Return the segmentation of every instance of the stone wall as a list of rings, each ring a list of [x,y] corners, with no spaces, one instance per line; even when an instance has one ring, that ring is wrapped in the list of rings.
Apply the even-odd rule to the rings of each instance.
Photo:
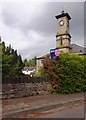
[[[45,82],[41,83],[37,82],[39,83],[26,83],[12,84],[3,84],[2,87],[2,99],[17,98],[21,97],[25,97],[39,95],[45,95],[50,94],[51,88],[51,86],[49,82]]]

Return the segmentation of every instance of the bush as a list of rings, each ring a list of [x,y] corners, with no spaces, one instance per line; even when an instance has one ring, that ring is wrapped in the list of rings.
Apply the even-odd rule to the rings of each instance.
[[[67,53],[61,53],[61,54],[58,60],[54,59],[51,59],[47,57],[46,58],[43,63],[44,64],[44,68],[47,73],[48,73],[48,74],[50,78],[53,75],[54,75],[53,77],[56,78],[57,77],[59,82],[58,83],[57,87],[54,90],[54,92],[59,93],[70,93],[81,92],[85,92],[86,90],[86,75],[85,71],[86,63],[86,56],[82,56],[70,53],[71,54]],[[53,65],[51,66],[47,65],[49,66],[47,66],[45,61],[48,61],[49,64],[49,62]],[[50,73],[50,74],[49,75],[49,73],[50,69],[52,69]],[[50,75],[51,74],[51,76],[50,77]],[[52,80],[53,82],[53,79]]]

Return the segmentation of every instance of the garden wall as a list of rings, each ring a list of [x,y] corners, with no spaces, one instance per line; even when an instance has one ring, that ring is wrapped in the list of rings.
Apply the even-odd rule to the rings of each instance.
[[[20,83],[22,82],[18,83],[13,84],[15,83],[13,83],[9,84],[11,83],[7,84],[7,83],[2,84],[2,99],[18,98],[22,97],[26,97],[38,95],[45,95],[50,94],[51,88],[50,82],[46,81],[41,81],[43,82],[30,82]]]

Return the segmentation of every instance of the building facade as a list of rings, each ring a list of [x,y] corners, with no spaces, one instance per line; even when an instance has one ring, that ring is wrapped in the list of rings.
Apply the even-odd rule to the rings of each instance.
[[[67,53],[67,52],[79,54],[84,55],[86,55],[86,48],[80,46],[76,44],[71,44],[71,39],[70,30],[70,26],[69,22],[71,19],[70,15],[69,14],[64,12],[63,10],[62,13],[56,16],[55,16],[57,20],[57,27],[56,42],[56,48],[57,48],[61,51],[59,52],[63,52]],[[40,67],[43,67],[42,60],[43,60],[45,56],[40,56],[42,57],[38,57],[36,61],[37,65],[36,63],[36,73],[39,74]]]
[[[56,36],[56,49],[57,47],[60,51],[69,52],[70,52],[71,47],[70,49],[70,47],[71,37],[69,29],[69,21],[71,18],[69,14],[64,12],[63,10],[62,13],[56,16],[55,16],[57,20],[57,26],[58,30]]]

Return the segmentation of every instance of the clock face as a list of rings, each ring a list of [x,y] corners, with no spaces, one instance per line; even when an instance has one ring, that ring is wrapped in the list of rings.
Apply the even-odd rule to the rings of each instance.
[[[64,25],[64,21],[62,20],[59,22],[60,26],[63,26]]]

